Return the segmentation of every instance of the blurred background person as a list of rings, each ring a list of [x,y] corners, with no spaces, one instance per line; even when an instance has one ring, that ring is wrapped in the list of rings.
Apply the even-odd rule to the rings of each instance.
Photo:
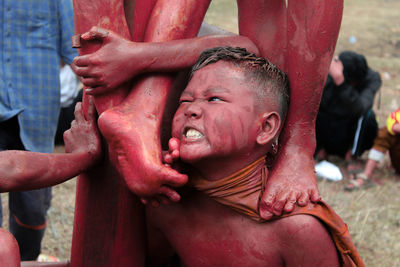
[[[0,7],[0,23],[1,27],[0,42],[0,113],[0,150],[27,150],[37,152],[52,153],[54,148],[54,139],[60,107],[60,59],[69,64],[77,54],[72,48],[71,38],[74,33],[73,9],[71,0],[3,0]],[[15,237],[19,245],[22,260],[36,260],[41,250],[41,242],[46,226],[46,213],[51,203],[51,188],[30,191],[9,193],[9,207],[10,211],[9,222],[10,231]],[[2,222],[2,212],[0,206],[0,225]]]
[[[378,126],[375,115],[372,109],[374,98],[382,83],[379,73],[369,68],[365,56],[352,51],[345,51],[333,58],[330,66],[329,73],[324,89],[316,122],[316,136],[317,142],[316,155],[317,159],[326,159],[326,155],[336,155],[345,159],[348,166],[348,171],[351,172],[356,169],[354,161],[360,157],[364,151],[370,149],[377,134]]]
[[[368,159],[364,168],[362,172],[355,174],[353,178],[348,185],[344,186],[347,191],[351,191],[356,190],[362,188],[367,188],[376,184],[371,180],[374,171],[378,164],[384,159],[386,152],[389,152],[391,163],[395,170],[397,174],[400,174],[400,107],[397,110],[393,112],[388,116],[386,126],[380,128],[377,136],[375,139],[374,144],[372,148],[369,152]]]

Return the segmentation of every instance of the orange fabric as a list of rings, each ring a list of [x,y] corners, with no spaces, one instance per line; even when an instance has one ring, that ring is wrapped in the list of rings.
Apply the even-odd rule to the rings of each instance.
[[[265,159],[262,158],[243,169],[225,178],[215,181],[209,181],[198,175],[190,176],[190,185],[198,190],[203,192],[218,202],[231,208],[238,212],[250,217],[250,218],[259,222],[266,222],[259,216],[258,209],[258,204],[263,192],[263,186],[267,178],[268,170],[265,165]],[[365,266],[358,252],[351,239],[347,226],[335,212],[325,203],[321,201],[320,202],[303,207],[296,206],[293,212],[273,219],[277,220],[286,217],[304,214],[314,216],[324,223],[329,231],[339,253],[342,266],[346,267],[355,266]]]
[[[265,159],[264,157],[228,177],[214,181],[209,181],[198,175],[190,175],[189,185],[190,185],[198,190],[203,192],[218,202],[228,206],[240,213],[241,213],[257,221],[263,221],[258,214],[258,205],[260,196],[260,192],[263,184],[263,177],[266,178],[268,170],[265,165]],[[259,174],[261,170],[262,176],[261,178]]]

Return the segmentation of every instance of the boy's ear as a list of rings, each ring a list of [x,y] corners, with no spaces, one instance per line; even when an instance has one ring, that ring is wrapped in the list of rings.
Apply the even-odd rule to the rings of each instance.
[[[281,126],[281,120],[280,116],[277,112],[273,111],[271,112],[267,112],[262,114],[261,120],[262,123],[260,131],[258,134],[256,141],[259,145],[265,145],[271,141],[277,134]]]

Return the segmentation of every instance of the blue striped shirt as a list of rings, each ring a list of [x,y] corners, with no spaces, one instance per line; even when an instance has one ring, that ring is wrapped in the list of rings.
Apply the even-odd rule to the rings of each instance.
[[[66,63],[70,64],[77,53],[72,47],[71,37],[74,33],[73,9],[71,0],[0,0],[0,121],[5,121],[18,114],[21,140],[27,150],[39,152],[52,152],[54,147],[54,139],[60,107],[60,86],[59,82],[60,58]]]

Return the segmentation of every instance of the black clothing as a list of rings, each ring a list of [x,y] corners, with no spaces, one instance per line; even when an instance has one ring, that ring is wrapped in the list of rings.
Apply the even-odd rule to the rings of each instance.
[[[366,64],[362,64],[363,59],[355,55],[359,58],[353,61],[359,61],[357,65],[358,67],[362,66],[366,67],[365,75],[362,79],[358,76],[357,78],[350,78],[351,72],[349,72],[349,68],[354,71],[354,66],[350,68],[351,64],[347,54],[343,63],[344,69],[345,82],[338,86],[335,84],[331,76],[328,76],[324,89],[318,114],[316,124],[317,150],[325,149],[328,154],[335,154],[340,156],[344,156],[348,150],[352,148],[359,118],[363,116],[371,122],[365,122],[359,125],[372,125],[375,120],[376,130],[372,126],[367,132],[363,129],[360,133],[360,139],[367,144],[355,144],[361,149],[355,155],[361,155],[364,150],[369,149],[378,130],[375,118],[373,113],[371,113],[375,95],[381,85],[381,79],[379,73],[372,70]],[[358,71],[358,75],[364,71]]]

